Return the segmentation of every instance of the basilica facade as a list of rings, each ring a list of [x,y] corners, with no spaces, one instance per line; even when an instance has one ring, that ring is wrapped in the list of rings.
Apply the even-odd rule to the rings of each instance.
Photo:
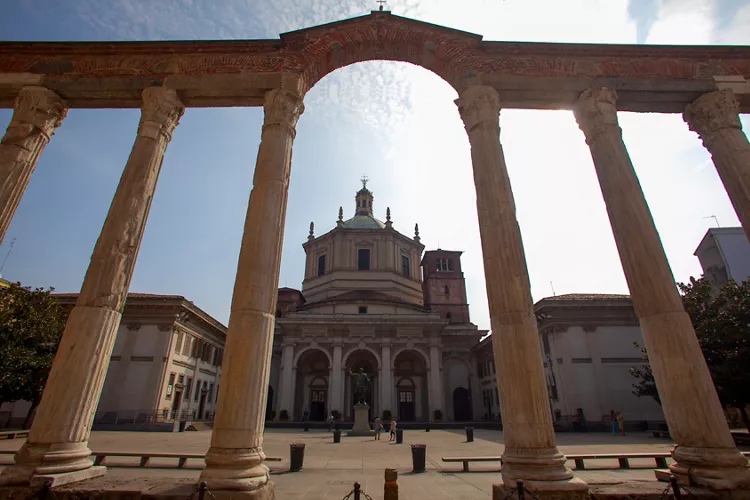
[[[389,208],[384,222],[374,216],[373,193],[364,185],[356,194],[354,216],[345,220],[342,207],[335,228],[317,237],[311,222],[309,237],[303,246],[306,254],[305,272],[301,290],[283,288],[279,290],[266,418],[280,420],[325,420],[330,413],[352,421],[355,396],[353,373],[363,371],[368,374],[369,386],[366,395],[371,417],[388,413],[403,421],[464,421],[482,417],[481,389],[476,371],[477,361],[473,349],[488,332],[471,323],[459,251],[435,250],[425,251],[416,224],[413,237],[407,236],[394,229]]]

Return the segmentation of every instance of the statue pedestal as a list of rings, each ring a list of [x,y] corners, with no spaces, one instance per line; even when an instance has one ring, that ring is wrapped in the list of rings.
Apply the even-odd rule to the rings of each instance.
[[[357,404],[353,406],[355,414],[354,424],[351,431],[347,432],[347,436],[374,436],[375,432],[370,429],[368,414],[370,406],[366,404]]]

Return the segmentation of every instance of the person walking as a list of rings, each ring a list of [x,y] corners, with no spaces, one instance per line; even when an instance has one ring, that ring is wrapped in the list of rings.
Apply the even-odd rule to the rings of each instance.
[[[332,414],[333,413],[330,413],[327,419],[327,422],[329,431],[332,431],[333,429],[334,418]]]
[[[619,431],[617,416],[616,412],[612,409],[610,412],[611,425],[611,429],[612,435],[617,435]]]
[[[302,421],[305,422],[308,420],[308,416],[309,414],[307,409],[305,408],[303,411],[302,417]]]
[[[379,416],[376,416],[373,426],[375,433],[375,440],[380,440],[381,431],[382,429],[382,425],[381,420]]]
[[[617,412],[617,417],[616,417],[619,428],[622,436],[626,435],[625,434],[624,423],[624,417],[622,413],[621,412]]]
[[[396,418],[392,417],[390,424],[390,437],[389,442],[391,441],[395,441],[396,439],[396,429],[397,425]]]

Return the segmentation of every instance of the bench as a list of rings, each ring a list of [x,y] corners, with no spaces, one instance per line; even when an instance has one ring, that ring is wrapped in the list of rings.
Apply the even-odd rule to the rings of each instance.
[[[151,458],[178,458],[178,468],[184,468],[188,459],[204,459],[206,454],[176,453],[154,453],[132,452],[92,452],[92,455],[95,457],[94,466],[102,465],[104,461],[107,457],[136,457],[140,458],[140,467],[145,467],[149,462]],[[267,456],[265,461],[273,461],[278,462],[282,461],[282,457],[273,457]]]
[[[667,452],[661,453],[614,453],[592,454],[576,454],[566,455],[566,459],[575,461],[575,470],[585,470],[584,461],[598,459],[617,459],[620,468],[625,469],[630,468],[629,459],[644,458],[651,458],[655,460],[656,468],[666,468],[667,464],[666,459],[671,457],[671,453]]]
[[[498,461],[502,464],[502,456],[490,456],[488,457],[442,457],[442,462],[462,462],[463,466],[463,472],[469,472],[469,462],[493,462]]]
[[[29,433],[29,430],[19,430],[15,431],[0,431],[0,439],[13,439],[23,437],[28,437]]]
[[[651,429],[647,431],[652,433],[653,437],[658,438],[663,438],[672,439],[668,430],[658,429]]]

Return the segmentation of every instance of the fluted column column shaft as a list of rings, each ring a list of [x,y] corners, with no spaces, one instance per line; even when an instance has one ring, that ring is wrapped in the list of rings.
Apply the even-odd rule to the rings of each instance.
[[[337,410],[343,413],[341,398],[342,390],[342,376],[343,372],[342,365],[342,344],[333,344],[333,357],[330,383],[328,413],[329,413],[333,410]]]
[[[13,116],[4,136],[0,142],[0,244],[2,242],[43,150],[54,131],[60,125],[68,110],[66,102],[54,92],[44,87],[31,86],[22,88],[15,100]]]
[[[691,131],[697,132],[704,145],[711,155],[715,166],[728,194],[737,215],[750,241],[750,142],[743,131],[739,115],[739,106],[731,89],[725,89],[703,95],[686,107],[683,116]]]
[[[429,391],[430,413],[426,418],[430,421],[434,420],[434,410],[440,410],[445,420],[447,417],[446,412],[443,406],[442,396],[443,388],[441,377],[441,354],[437,345],[431,345],[429,349],[430,364],[429,379]]]
[[[27,475],[56,474],[85,470],[91,466],[87,443],[95,410],[100,396],[126,297],[146,223],[166,147],[184,109],[175,92],[162,87],[154,87],[143,90],[142,114],[137,136],[97,242],[76,304],[69,316],[27,441],[16,457],[17,466],[11,472],[26,471]]]
[[[387,344],[383,344],[381,347],[381,389],[380,402],[381,410],[380,414],[382,417],[382,412],[386,410],[391,411],[392,415],[397,415],[397,410],[391,406],[393,398],[392,395],[394,383],[392,373],[391,346]]]
[[[693,477],[718,478],[742,474],[746,461],[738,452],[731,437],[710,375],[689,317],[685,311],[655,225],[622,137],[616,114],[616,92],[606,89],[585,91],[574,105],[575,116],[589,146],[609,216],[613,233],[640,325],[671,435],[677,444],[673,454],[676,461],[670,468],[678,474],[687,474],[688,468]],[[735,470],[720,471],[721,467]]]
[[[268,484],[268,468],[262,463],[265,458],[261,446],[264,427],[265,403],[271,358],[278,284],[291,164],[292,147],[297,120],[304,108],[299,95],[276,89],[266,93],[264,104],[265,117],[245,223],[231,308],[222,373],[222,391],[219,397],[211,443],[202,477],[212,489],[255,490]]]
[[[294,344],[284,344],[282,350],[282,356],[280,380],[280,391],[278,399],[276,419],[280,419],[280,414],[282,410],[287,410],[291,415],[292,409],[292,384],[293,370],[294,348]]]
[[[456,102],[469,137],[476,190],[477,206],[492,330],[493,349],[503,416],[505,447],[502,476],[506,485],[514,485],[516,479],[559,482],[559,488],[585,489],[585,484],[573,479],[573,474],[565,465],[565,459],[557,450],[543,369],[542,355],[530,288],[528,273],[512,190],[499,137],[499,96],[492,87],[473,86],[462,92]]]

